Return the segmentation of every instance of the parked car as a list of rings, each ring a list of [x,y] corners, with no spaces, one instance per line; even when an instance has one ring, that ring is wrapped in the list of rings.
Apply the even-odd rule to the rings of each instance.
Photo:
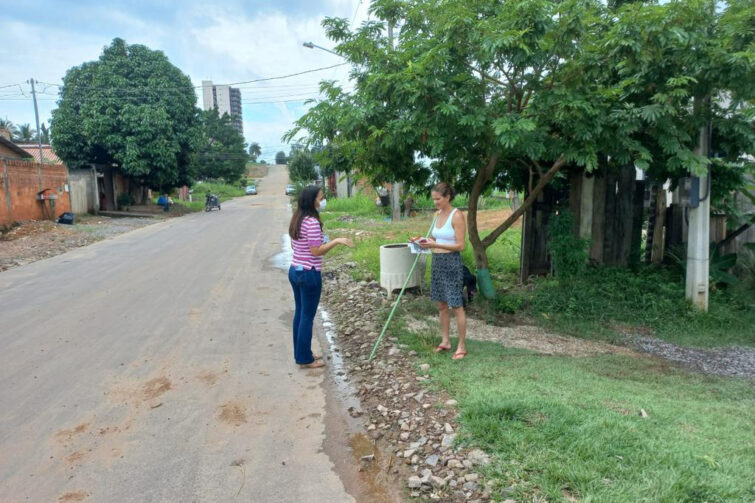
[[[245,191],[246,195],[257,195],[257,189],[255,185],[247,185]]]
[[[295,186],[291,184],[287,184],[285,190],[285,195],[294,195],[296,192],[296,188]]]

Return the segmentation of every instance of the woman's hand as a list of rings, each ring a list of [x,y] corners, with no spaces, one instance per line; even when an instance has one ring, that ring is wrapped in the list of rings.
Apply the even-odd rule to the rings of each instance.
[[[339,242],[338,243],[346,246],[352,248],[354,247],[354,244],[352,240],[348,238],[342,237],[344,238],[337,238],[333,241]]]
[[[436,244],[434,239],[432,238],[427,238],[421,237],[417,242],[421,248],[425,249],[434,248]]]

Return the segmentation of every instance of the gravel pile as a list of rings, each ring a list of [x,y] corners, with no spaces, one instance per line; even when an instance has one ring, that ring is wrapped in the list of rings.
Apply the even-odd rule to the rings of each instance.
[[[410,497],[419,501],[468,502],[502,501],[493,497],[491,484],[485,482],[478,472],[479,468],[490,463],[490,456],[478,449],[460,448],[455,445],[458,427],[456,402],[446,395],[428,389],[430,364],[417,365],[416,353],[399,344],[395,338],[385,338],[372,363],[367,359],[384,321],[376,316],[379,310],[390,305],[385,293],[375,281],[355,282],[343,272],[325,274],[324,300],[333,322],[335,334],[335,350],[341,354],[350,379],[359,396],[362,410],[350,409],[350,415],[363,418],[365,429],[384,456],[391,456],[390,476],[397,477],[406,488]],[[347,263],[338,270],[357,266],[352,263]]]
[[[629,340],[632,345],[647,353],[658,356],[694,371],[709,374],[732,377],[755,377],[755,348],[735,346],[729,347],[705,349],[682,347],[655,338],[644,336],[632,336]]]

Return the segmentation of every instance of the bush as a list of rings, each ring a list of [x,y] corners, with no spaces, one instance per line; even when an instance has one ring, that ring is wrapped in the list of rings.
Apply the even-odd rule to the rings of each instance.
[[[132,205],[133,205],[133,199],[130,193],[125,192],[118,195],[117,202],[119,208],[126,208]]]
[[[572,278],[582,273],[587,266],[589,241],[575,236],[573,231],[574,219],[570,211],[565,210],[552,217],[550,225],[549,248],[555,276],[560,279]]]

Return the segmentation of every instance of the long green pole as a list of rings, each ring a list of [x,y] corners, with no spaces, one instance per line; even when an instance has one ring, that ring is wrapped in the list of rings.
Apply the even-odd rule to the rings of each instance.
[[[369,362],[373,359],[379,345],[382,340],[393,317],[397,307],[416,266],[421,254],[418,253],[401,289],[399,295],[398,295],[389,315],[368,359]],[[438,215],[436,215],[425,237],[428,238],[437,220]]]

